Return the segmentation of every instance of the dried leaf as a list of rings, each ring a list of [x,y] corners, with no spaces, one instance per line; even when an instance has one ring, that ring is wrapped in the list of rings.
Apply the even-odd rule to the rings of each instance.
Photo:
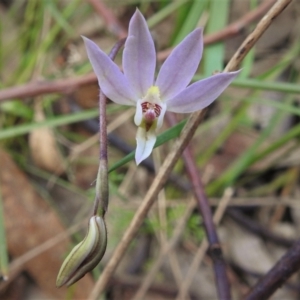
[[[51,128],[44,127],[43,128],[39,128],[32,131],[29,137],[29,144],[32,158],[35,164],[40,168],[58,175],[62,174],[65,170],[65,166],[63,158],[57,146],[54,134]],[[35,114],[35,121],[43,121],[45,118],[43,113],[40,107],[36,107]]]
[[[27,179],[25,175],[21,172],[7,153],[0,149],[1,164],[0,173],[0,181],[3,197],[3,201],[5,220],[5,227],[7,232],[8,244],[8,249],[12,258],[16,258],[22,255],[57,235],[65,230],[53,209],[36,192]],[[66,239],[48,250],[37,256],[25,264],[25,269],[43,291],[59,299],[65,299],[67,294],[66,288],[57,289],[55,285],[56,277],[63,260],[70,249],[70,239]],[[93,283],[90,275],[86,275],[82,280],[77,283],[74,289],[74,298],[81,299],[86,299],[88,294],[92,288]]]

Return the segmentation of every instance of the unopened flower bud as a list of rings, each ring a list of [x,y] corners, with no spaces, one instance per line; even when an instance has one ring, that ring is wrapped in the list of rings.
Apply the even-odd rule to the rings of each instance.
[[[73,284],[83,277],[85,274],[95,268],[102,258],[105,252],[107,243],[107,235],[105,223],[102,217],[96,216],[90,217],[88,231],[83,241],[76,245],[71,252],[67,257],[63,263],[61,267],[57,278],[56,285],[58,287],[65,285],[69,286]]]

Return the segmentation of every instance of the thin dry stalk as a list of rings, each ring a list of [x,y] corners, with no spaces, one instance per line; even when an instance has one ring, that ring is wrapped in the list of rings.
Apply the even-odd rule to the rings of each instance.
[[[159,238],[162,245],[163,247],[166,242],[167,217],[166,214],[166,201],[164,189],[159,193],[158,198],[157,204],[158,212],[158,217],[160,225]],[[153,153],[153,158],[155,170],[156,174],[159,169],[161,165],[160,149],[156,149]]]
[[[71,92],[86,84],[92,84],[97,82],[97,79],[94,73],[89,74],[78,77],[65,79],[59,79],[54,81],[32,82],[19,86],[3,89],[0,93],[0,102],[6,100],[18,98],[22,99],[39,95],[53,93],[62,93],[66,94]],[[204,37],[204,43],[205,45],[214,43],[235,35],[242,31],[244,28],[264,14],[275,1],[276,0],[269,0],[263,2],[259,7],[245,15],[240,19],[231,24],[223,30]],[[158,53],[158,60],[163,60],[169,55],[172,49],[166,49]],[[95,0],[90,0],[90,4],[97,4]]]
[[[239,207],[258,206],[256,207],[279,206],[284,205],[293,208],[300,208],[299,198],[279,197],[233,197],[229,205],[230,206]],[[167,202],[167,208],[173,208],[186,203],[186,198],[176,198]],[[130,204],[126,203],[126,207],[128,207],[132,209],[136,209],[140,204],[140,197],[132,197],[132,200]],[[220,202],[220,198],[210,198],[209,201],[210,206],[218,206],[219,202]]]
[[[245,296],[244,300],[265,300],[270,299],[271,295],[279,288],[280,288],[287,279],[296,272],[299,271],[300,265],[300,239],[294,243],[294,244],[281,258],[272,268],[267,274],[258,280],[258,281],[248,294]]]
[[[165,161],[153,182],[141,205],[135,215],[133,219],[117,247],[110,260],[103,271],[90,295],[89,299],[96,300],[99,294],[103,292],[108,282],[112,276],[130,243],[135,236],[147,215],[147,214],[157,197],[159,192],[166,182],[168,177],[176,162],[179,158],[186,146],[193,136],[204,115],[204,111],[198,112],[192,114],[182,132],[180,139],[178,140],[174,149],[167,157]],[[292,0],[279,0],[276,3],[263,18],[256,27],[253,32],[249,35],[225,68],[225,72],[233,71],[237,69],[241,61],[253,46],[258,39],[266,30],[272,22],[286,7]]]
[[[170,264],[175,280],[178,287],[180,287],[181,284],[183,280],[183,276],[178,258],[177,256],[176,249],[171,249],[168,255],[169,260]],[[189,295],[186,299],[187,300],[191,299],[190,298]]]
[[[132,117],[135,113],[135,108],[129,108],[123,113],[112,121],[107,125],[107,132],[108,134],[115,130],[121,126]]]
[[[164,261],[166,257],[169,253],[176,245],[177,244],[186,225],[186,223],[195,207],[195,200],[191,199],[188,203],[185,211],[182,217],[178,223],[177,224],[171,239],[166,244],[161,251],[160,255],[159,256],[154,263],[151,269],[148,273],[146,277],[143,281],[142,284],[136,293],[133,299],[134,300],[144,299],[145,294],[150,286],[161,265]]]
[[[188,291],[191,284],[194,278],[194,276],[198,270],[201,263],[204,257],[209,246],[207,239],[205,238],[202,242],[200,246],[195,255],[195,256],[187,273],[185,276],[185,280],[183,281],[181,286],[177,297],[176,300],[186,299],[188,295]],[[233,190],[231,188],[227,188],[224,193],[224,195],[220,201],[216,211],[213,218],[215,225],[219,224],[231,199],[233,194]]]
[[[68,159],[71,161],[75,160],[80,154],[99,142],[99,133],[96,133],[96,134],[92,136],[80,144],[77,145],[72,147],[72,152],[69,157]],[[132,117],[134,113],[134,109],[128,109],[122,114],[117,118],[111,122],[107,125],[107,134],[111,133],[113,131],[122,125],[131,117]]]
[[[222,30],[204,36],[204,45],[208,45],[211,44],[228,39],[228,38],[233,37],[240,33],[250,24],[265,14],[268,10],[277,0],[267,0],[263,2],[255,9],[246,14],[236,21],[230,24]],[[171,52],[174,48],[169,48],[158,53],[158,59],[161,60],[165,59]]]
[[[186,210],[186,214],[181,220],[185,222],[180,222],[176,228],[173,236],[171,240],[166,244],[157,260],[155,262],[152,268],[148,273],[141,286],[137,292],[133,300],[138,300],[143,299],[161,265],[164,261],[167,255],[169,255],[176,245],[184,228],[182,225],[185,226],[186,222],[192,211],[195,208],[196,204],[195,202],[190,204]],[[187,279],[181,283],[180,287],[179,296],[180,297],[176,299],[189,299],[189,295],[187,295],[188,289],[195,274],[205,254],[208,247],[207,239],[204,239],[194,259],[188,272],[188,273],[183,277]],[[220,222],[233,193],[232,189],[227,189],[224,194],[215,213],[214,217],[214,221],[216,225]],[[183,285],[184,287],[183,291],[182,289]],[[192,209],[190,211],[189,207]]]
[[[130,197],[130,196],[128,192],[134,183],[134,177],[136,174],[137,170],[136,165],[132,163],[133,164],[130,164],[128,169],[127,170],[126,174],[119,187],[118,192],[119,193],[124,196],[126,197]],[[126,206],[128,205],[126,202]]]
[[[229,62],[223,72],[228,72],[233,70],[237,68],[242,61],[246,55],[255,44],[257,41],[271,24],[278,15],[282,13],[282,12],[293,0],[277,0],[277,1],[257,25],[253,32],[250,34],[248,36],[233,56]]]
[[[198,170],[194,160],[190,145],[184,150],[183,156],[187,173],[192,185],[199,212],[202,217],[204,227],[209,245],[209,254],[212,259],[216,285],[217,290],[219,299],[227,300],[231,300],[231,295],[230,286],[226,270],[226,265],[225,261],[223,257],[222,249],[217,232],[216,227],[213,221],[213,217],[212,212],[210,208],[209,203],[207,196],[205,192],[205,188]]]
[[[68,158],[68,160],[72,162],[73,161],[83,152],[90,148],[97,143],[99,143],[99,133],[97,133],[87,139],[83,142],[72,147],[72,151]]]
[[[203,111],[192,115],[183,130],[181,137],[177,142],[172,152],[167,157],[152,184],[129,226],[108,263],[102,273],[88,299],[97,299],[98,295],[103,292],[109,280],[112,276],[116,269],[118,264],[122,258],[130,243],[138,231],[152,205],[156,199],[160,190],[162,189],[168,178],[176,162],[179,158],[187,144],[191,139],[202,119],[204,113]]]
[[[157,208],[158,212],[158,216],[161,230],[159,231],[158,236],[159,242],[160,240],[161,251],[166,247],[168,242],[167,239],[167,219],[166,208],[167,206],[165,194],[164,190],[162,190],[158,195]],[[178,286],[180,286],[182,280],[182,276],[176,254],[171,249],[168,256],[170,264],[171,269],[173,273],[173,275]],[[155,170],[159,170],[159,169],[161,165],[161,160],[160,153],[159,149],[156,149],[153,154]]]

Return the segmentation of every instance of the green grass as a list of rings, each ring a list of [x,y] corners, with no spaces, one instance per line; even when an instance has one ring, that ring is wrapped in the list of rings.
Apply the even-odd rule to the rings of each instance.
[[[257,136],[250,146],[233,159],[231,163],[208,183],[205,190],[211,196],[220,196],[226,187],[230,186],[242,188],[250,195],[246,185],[257,179],[263,178],[265,170],[253,172],[252,168],[254,164],[264,162],[293,141],[295,149],[299,144],[300,125],[295,121],[279,135],[274,132],[285,118],[300,117],[300,109],[296,97],[299,101],[300,87],[299,69],[295,68],[294,62],[298,59],[300,51],[300,42],[291,38],[286,41],[287,47],[281,46],[277,59],[258,75],[253,76],[257,69],[257,65],[264,56],[257,57],[257,48],[252,49],[243,62],[241,75],[232,83],[232,87],[219,98],[216,106],[200,126],[192,143],[196,163],[200,170],[204,170],[209,165],[231,136],[237,133],[246,132]],[[53,80],[81,75],[91,71],[91,66],[84,57],[85,53],[80,36],[83,32],[94,38],[100,38],[102,42],[115,39],[105,26],[104,22],[94,22],[99,17],[87,2],[78,0],[70,1],[49,0],[45,1],[32,0],[25,2],[15,0],[0,18],[0,88],[11,87],[37,80]],[[28,137],[32,131],[45,127],[52,128],[55,135],[55,141],[63,151],[63,157],[69,165],[66,174],[56,180],[55,184],[93,201],[93,188],[85,190],[74,183],[72,175],[76,171],[68,158],[73,145],[89,138],[92,134],[79,125],[74,129],[69,125],[98,117],[98,109],[84,109],[77,113],[62,113],[66,98],[74,100],[74,95],[60,95],[56,94],[39,96],[22,100],[12,99],[0,105],[0,139],[2,147],[13,156],[16,162],[26,173],[45,181],[50,180],[51,174],[27,165],[31,160]],[[111,1],[110,8],[120,16],[123,25],[128,23],[130,14],[138,7],[149,16],[148,24],[155,37],[169,43],[169,47],[175,46],[200,24],[204,27],[204,34],[217,32],[228,25],[232,2],[227,0],[203,0],[149,1]],[[113,155],[110,166],[111,194],[130,206],[131,194],[125,195],[119,192],[119,188],[125,181],[133,165],[127,164],[134,159],[134,152],[127,155],[122,155],[110,147],[109,155]],[[198,73],[193,77],[195,81],[211,75],[214,71],[223,69],[227,59],[225,43],[221,42],[205,47],[201,64]],[[275,194],[279,190],[295,180],[295,173],[287,166],[268,182],[258,183],[251,195],[267,196]],[[179,137],[187,116],[183,116],[175,127],[160,131],[155,148],[163,145],[161,153],[162,161],[172,147],[174,140]],[[250,113],[255,105],[261,105],[261,109],[272,109],[273,113],[264,127],[260,130],[255,129],[255,122]],[[1,272],[6,274],[8,266],[5,240],[3,212],[0,204],[0,258]],[[133,120],[129,120],[115,132],[128,143],[134,141],[135,135]],[[197,233],[199,217],[194,215],[188,222],[186,236],[195,236],[195,241],[199,242],[203,235],[202,227]],[[167,210],[167,235],[172,235],[172,222],[180,215],[182,209],[176,208]],[[110,121],[117,119],[125,108],[117,105],[109,105],[107,113]],[[215,135],[212,140],[202,140],[206,130],[217,127],[224,119],[228,120]],[[41,103],[42,110],[45,115],[45,121],[35,122],[36,111],[35,106],[37,102]],[[116,226],[122,231],[133,213],[129,209]],[[176,186],[168,185],[168,195],[187,195]],[[183,163],[180,159],[174,171],[179,176],[186,177]],[[86,167],[94,163],[95,155],[86,159],[80,159],[80,166]],[[151,223],[154,228],[161,230],[158,217],[153,215]],[[70,52],[80,58],[77,63],[70,63]],[[249,10],[257,7],[257,0],[249,1]],[[170,36],[159,35],[165,30],[165,26],[169,26],[167,32],[171,32]],[[278,101],[273,99],[273,93],[280,96]],[[279,162],[273,161],[269,167],[273,167]],[[107,49],[114,45],[106,42]],[[122,217],[122,212],[118,212],[118,217]],[[149,175],[147,186],[151,180]],[[256,25],[252,24],[248,30]]]

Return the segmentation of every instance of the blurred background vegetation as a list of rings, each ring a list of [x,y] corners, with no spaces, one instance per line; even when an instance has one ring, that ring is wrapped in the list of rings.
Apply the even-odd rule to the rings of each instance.
[[[125,36],[130,18],[137,6],[147,19],[158,50],[158,67],[165,57],[164,51],[176,45],[196,27],[204,27],[206,48],[195,80],[221,70],[264,14],[259,12],[253,20],[248,21],[249,12],[257,11],[264,4],[264,12],[276,1],[240,0],[116,0],[112,1],[88,0],[0,0],[0,214],[0,259],[3,278],[8,275],[8,280],[0,282],[0,299],[83,299],[87,297],[100,273],[149,188],[156,172],[173,146],[182,126],[171,127],[166,120],[159,139],[163,145],[156,149],[152,157],[138,168],[131,159],[125,164],[124,157],[134,150],[136,129],[133,123],[134,108],[120,106],[108,101],[109,165],[114,169],[110,174],[110,206],[106,217],[109,237],[107,251],[99,267],[71,288],[56,289],[55,281],[60,265],[74,243],[83,237],[94,194],[94,183],[98,166],[98,86],[87,58],[81,35],[88,36],[107,53],[118,39]],[[196,164],[203,177],[213,210],[218,204],[226,188],[233,187],[233,196],[219,229],[235,298],[240,299],[253,283],[269,269],[299,235],[300,223],[299,187],[300,85],[299,35],[300,1],[294,1],[274,22],[244,60],[240,76],[213,105],[197,132],[191,144]],[[145,299],[174,299],[204,236],[201,217],[193,204],[193,194],[186,175],[184,162],[179,160],[170,179],[127,254],[103,297],[109,299],[131,299],[174,234],[180,220],[184,222],[179,236],[155,276]],[[211,260],[206,257],[189,281],[188,297],[192,299],[217,299]],[[278,299],[298,299],[300,288],[296,276],[277,295]],[[177,115],[177,122],[187,119],[187,115]],[[121,65],[121,52],[115,61]],[[220,33],[220,37],[210,40],[215,33]],[[14,96],[6,97],[7,88]],[[274,242],[272,234],[279,238]]]

